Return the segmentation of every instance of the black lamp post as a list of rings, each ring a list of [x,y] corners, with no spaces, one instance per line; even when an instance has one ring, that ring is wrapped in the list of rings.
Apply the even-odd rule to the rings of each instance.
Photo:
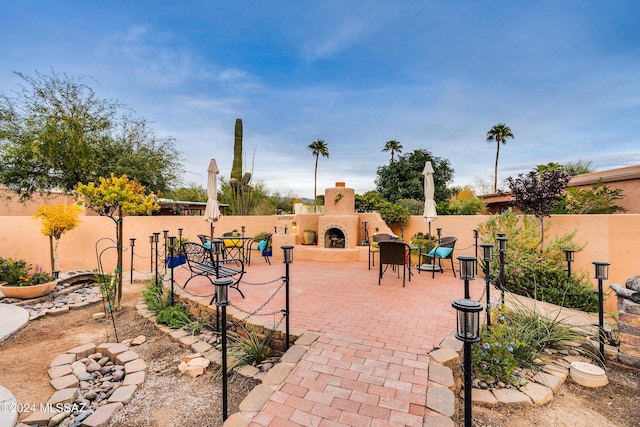
[[[400,227],[401,239],[402,240],[404,240],[404,235],[405,227]]]
[[[478,239],[479,237],[478,230],[474,228],[473,233],[475,249],[475,256],[477,260],[478,258]],[[477,266],[477,263],[476,262],[475,271],[476,276],[478,272]]]
[[[175,236],[170,236],[168,237],[169,241],[169,256],[171,268],[171,286],[170,290],[171,306],[175,305],[174,304],[174,263],[173,259],[174,255]]]
[[[243,224],[241,227],[241,231],[243,238],[245,234],[245,227]]]
[[[603,295],[603,280],[608,280],[608,275],[609,263],[604,261],[593,261],[595,268],[595,278],[598,279],[598,295],[599,317],[599,356],[601,364],[604,366],[604,327]]]
[[[437,233],[437,236],[438,244],[440,243],[442,228],[438,228],[436,229]]]
[[[504,274],[505,256],[507,248],[507,243],[508,239],[507,239],[506,235],[501,233],[502,234],[497,234],[498,249],[500,256],[500,278],[501,300],[501,304],[504,305],[505,301],[504,292],[505,294],[505,276]]]
[[[222,407],[223,421],[227,420],[228,412],[228,407],[227,403],[228,399],[227,384],[227,337],[226,314],[226,306],[230,304],[228,297],[228,289],[232,282],[231,278],[222,278],[214,281],[216,296],[216,306],[221,308],[222,316],[222,398]]]
[[[164,253],[163,254],[163,258],[167,259],[166,258],[167,255],[168,237],[169,230],[163,230],[163,240],[164,238],[163,249]]]
[[[462,255],[457,257],[460,267],[460,279],[464,281],[464,299],[470,299],[469,285],[469,281],[474,279],[474,272],[476,261],[476,257],[466,255]]]
[[[154,236],[153,234],[149,236],[150,248],[150,272],[153,273],[153,256],[154,240]]]
[[[568,276],[570,279],[571,275],[571,264],[574,260],[574,250],[570,249],[566,249],[565,251],[564,249],[567,265],[567,270]]]
[[[130,279],[130,283],[133,283],[134,260],[134,254],[135,238],[130,238],[131,256],[131,264]]]
[[[158,256],[158,248],[159,238],[160,232],[156,232],[152,234],[154,234],[155,254],[155,285],[159,287]]]
[[[294,247],[290,245],[286,245],[281,247],[283,250],[283,262],[285,265],[285,293],[286,303],[285,312],[286,320],[285,318],[286,332],[286,348],[288,349],[290,345],[290,324],[289,287],[290,281],[289,266],[293,261],[293,251]]]
[[[480,325],[479,318],[479,313],[483,310],[480,303],[470,299],[456,299],[452,305],[457,310],[457,323],[456,338],[464,343],[464,358],[463,363],[464,385],[464,427],[472,427],[472,367],[471,344],[480,341],[479,330]]]
[[[486,304],[486,308],[487,326],[490,326],[491,323],[490,318],[490,265],[492,258],[493,246],[492,244],[482,243],[480,246],[482,250],[484,265],[485,282]]]

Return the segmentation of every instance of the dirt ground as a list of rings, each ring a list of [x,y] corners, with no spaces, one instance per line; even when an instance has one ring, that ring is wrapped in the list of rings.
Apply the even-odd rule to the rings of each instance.
[[[222,426],[221,382],[211,367],[201,377],[191,378],[178,372],[177,368],[180,361],[189,352],[137,314],[135,307],[143,285],[125,285],[122,307],[115,318],[119,341],[141,335],[146,336],[146,342],[133,348],[147,364],[146,380],[128,404],[111,421],[110,426],[166,427],[179,425],[188,426]],[[47,316],[31,321],[28,325],[0,344],[0,383],[14,394],[18,403],[45,403],[54,391],[47,373],[51,360],[56,356],[76,346],[92,342],[96,344],[115,341],[110,322],[92,320],[92,314],[101,311],[102,307],[99,303],[83,309],[76,310],[54,317]],[[237,411],[238,405],[255,385],[256,381],[239,376],[231,377],[228,384],[228,407],[229,415]],[[28,413],[19,415],[19,421],[27,417]]]
[[[179,373],[177,367],[180,359],[190,353],[138,315],[135,306],[143,285],[125,285],[122,309],[117,314],[116,325],[120,341],[145,334],[147,341],[134,349],[148,365],[146,380],[132,400],[111,422],[109,426],[129,426],[160,427],[180,425],[187,426],[222,426],[221,385],[210,368],[202,377],[190,378]],[[591,389],[580,386],[568,379],[550,403],[541,407],[525,407],[473,408],[473,425],[487,427],[515,426],[529,427],[640,426],[640,372],[610,363],[607,368],[610,384],[601,388]],[[114,340],[112,326],[103,320],[94,321],[90,315],[101,310],[101,305],[96,305],[54,317],[46,316],[31,322],[24,328],[0,344],[0,383],[15,395],[18,403],[45,403],[53,392],[47,373],[51,360],[56,356],[76,346],[91,342],[98,344]],[[255,381],[236,376],[229,382],[229,414],[236,412],[238,404],[255,385]],[[455,424],[463,425],[463,406],[461,400]],[[21,414],[20,421],[29,414]]]
[[[610,384],[600,388],[589,388],[578,385],[569,378],[556,393],[552,402],[540,407],[531,406],[515,408],[505,406],[498,408],[489,408],[473,407],[473,426],[484,427],[597,427],[640,427],[640,372],[609,361],[606,370]],[[463,425],[463,401],[459,400],[458,425]]]

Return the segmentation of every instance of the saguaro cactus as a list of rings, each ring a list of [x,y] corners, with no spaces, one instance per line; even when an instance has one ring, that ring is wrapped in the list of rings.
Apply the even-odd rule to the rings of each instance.
[[[253,188],[250,184],[251,176],[251,172],[242,173],[242,154],[243,132],[242,121],[239,117],[235,122],[234,137],[234,155],[231,174],[230,184],[233,191],[232,212],[237,215],[248,215],[251,207],[251,196]]]

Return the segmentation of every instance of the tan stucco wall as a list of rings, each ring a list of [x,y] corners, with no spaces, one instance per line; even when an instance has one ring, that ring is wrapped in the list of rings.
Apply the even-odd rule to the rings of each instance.
[[[572,271],[586,271],[593,278],[593,260],[603,260],[611,263],[609,280],[604,283],[607,289],[611,283],[624,284],[627,278],[640,273],[640,245],[640,214],[620,214],[616,215],[558,215],[551,218],[552,225],[548,237],[576,230],[575,243],[587,245],[582,252],[576,253]],[[182,227],[184,236],[193,241],[197,241],[197,234],[210,234],[209,224],[202,217],[164,216],[160,217],[127,217],[124,221],[124,270],[130,270],[129,238],[136,238],[134,265],[136,270],[148,270],[150,254],[149,236],[154,232],[169,230],[169,235],[178,235],[178,227]],[[28,216],[5,216],[0,219],[0,256],[25,259],[48,270],[50,266],[48,238],[40,234],[40,221]],[[93,270],[97,267],[95,242],[104,237],[115,238],[115,223],[106,217],[82,216],[80,226],[62,236],[59,246],[60,270],[85,269]],[[294,234],[289,228],[287,236],[281,232],[274,237],[274,258],[281,259],[281,252],[277,249],[284,244],[295,244],[294,258],[299,259],[324,259],[332,261],[357,259],[367,261],[367,247],[357,247],[341,253],[339,249],[327,249],[301,246],[303,228],[317,229],[318,215],[308,214],[287,217],[287,222],[295,221],[297,225]],[[432,235],[439,226],[443,236],[457,236],[456,255],[475,255],[473,231],[488,216],[440,216],[432,224]],[[215,225],[215,236],[245,225],[246,235],[254,235],[261,231],[272,232],[283,216],[223,216]],[[407,242],[418,231],[426,232],[429,226],[420,216],[413,216],[407,223],[394,225],[393,232],[400,236],[400,225],[404,226],[404,237]],[[378,214],[359,214],[358,241],[363,238],[362,221],[367,221],[371,237],[376,227],[382,232],[390,231]],[[115,266],[114,251],[108,251],[103,259],[107,270],[112,270]],[[608,310],[615,310],[615,297],[611,296],[607,304]]]

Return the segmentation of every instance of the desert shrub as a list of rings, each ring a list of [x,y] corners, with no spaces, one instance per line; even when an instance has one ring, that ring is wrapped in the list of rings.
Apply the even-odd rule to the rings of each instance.
[[[548,240],[543,245],[539,231],[540,221],[531,216],[517,216],[510,210],[499,215],[494,215],[485,222],[479,225],[478,230],[482,241],[492,243],[497,248],[496,239],[497,233],[505,233],[508,238],[505,271],[505,289],[509,291],[549,302],[557,305],[589,311],[593,311],[597,303],[597,295],[593,294],[593,288],[587,275],[576,271],[570,279],[565,272],[565,258],[564,249],[573,249],[577,254],[584,248],[573,243],[575,231]],[[491,280],[496,286],[499,279],[499,264],[497,251],[495,251],[495,259],[491,264]],[[550,228],[551,222],[546,221],[545,229]]]
[[[187,308],[182,303],[176,303],[176,304],[165,307],[156,314],[156,322],[160,324],[164,324],[173,329],[178,329],[191,324],[192,320]]]
[[[269,344],[274,331],[262,336],[251,326],[244,326],[240,325],[239,331],[229,333],[230,345],[230,352],[236,360],[236,366],[245,365],[254,365],[260,363],[266,359],[270,351]]]
[[[148,310],[157,315],[160,311],[167,307],[171,305],[171,294],[163,292],[163,288],[155,283],[155,278],[150,280],[145,288],[142,292],[143,299],[147,306]]]
[[[534,362],[543,354],[545,349],[561,349],[566,348],[568,342],[579,342],[582,338],[567,325],[563,324],[558,317],[558,313],[547,315],[539,311],[535,305],[531,308],[518,304],[512,309],[502,307],[496,314],[491,327],[484,326],[481,331],[481,341],[472,348],[472,361],[476,377],[481,380],[486,380],[490,379],[512,383],[516,383],[520,380],[512,375],[515,368],[539,368]],[[580,346],[574,349],[587,353]]]

